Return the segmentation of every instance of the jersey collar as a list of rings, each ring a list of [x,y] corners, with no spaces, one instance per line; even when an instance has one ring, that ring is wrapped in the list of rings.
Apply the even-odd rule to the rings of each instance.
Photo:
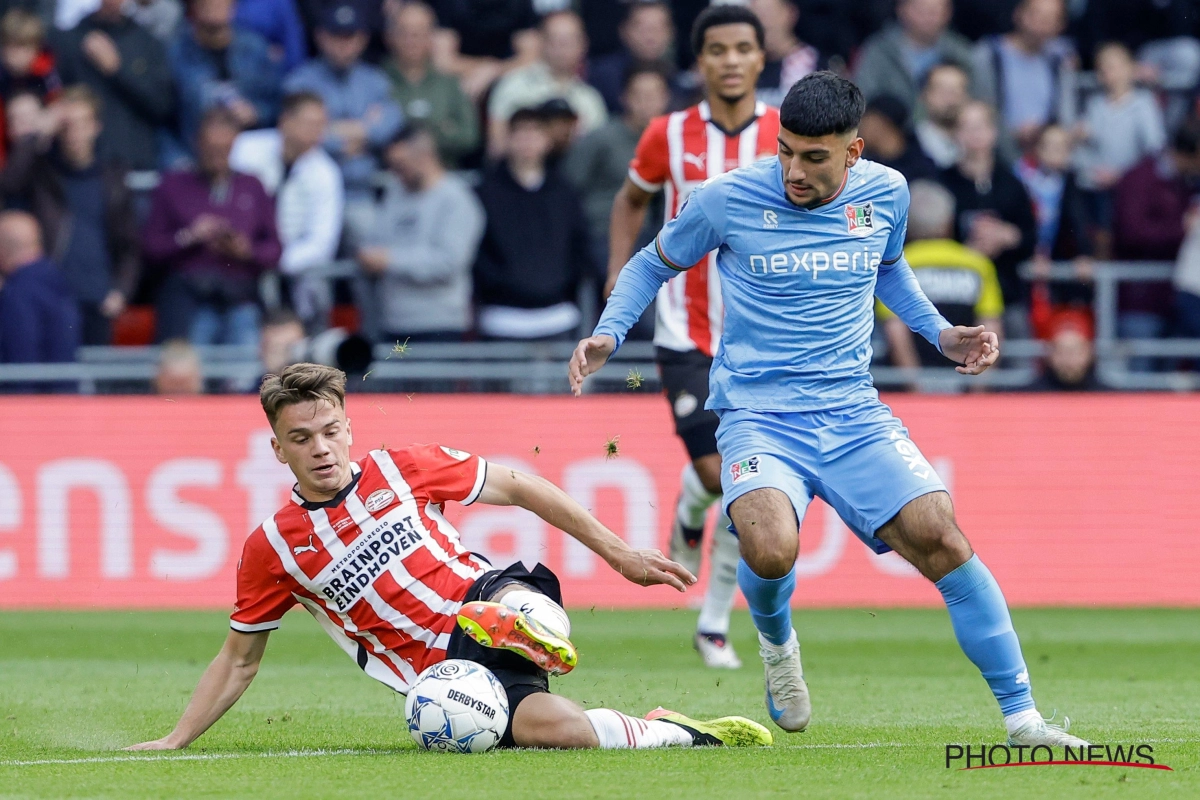
[[[699,116],[705,122],[711,124],[728,137],[733,137],[739,135],[766,113],[766,104],[761,101],[757,101],[754,108],[754,115],[735,131],[727,131],[719,125],[712,121],[711,112],[711,107],[707,100],[703,100],[697,105]]]
[[[355,488],[361,477],[361,469],[357,463],[351,462],[352,477],[349,483],[328,501],[316,502],[307,501],[300,493],[298,483],[294,485],[291,495],[291,501],[309,511],[336,507],[340,505]]]

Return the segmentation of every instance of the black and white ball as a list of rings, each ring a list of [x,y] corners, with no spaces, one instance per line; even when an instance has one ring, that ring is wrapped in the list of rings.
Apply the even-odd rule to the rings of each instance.
[[[509,718],[508,700],[505,690],[493,673],[481,665],[461,659],[450,659],[438,663],[426,669],[419,675],[407,694],[405,713],[410,733],[420,748],[429,751],[464,753],[482,753],[496,747],[507,727]]]

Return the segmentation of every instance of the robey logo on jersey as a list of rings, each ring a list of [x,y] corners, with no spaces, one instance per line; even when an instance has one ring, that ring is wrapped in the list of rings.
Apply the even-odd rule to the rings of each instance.
[[[860,251],[847,252],[811,251],[749,255],[750,273],[758,275],[789,274],[802,270],[812,275],[814,280],[819,279],[821,274],[828,271],[847,272],[876,271],[883,260],[882,254],[865,248]]]

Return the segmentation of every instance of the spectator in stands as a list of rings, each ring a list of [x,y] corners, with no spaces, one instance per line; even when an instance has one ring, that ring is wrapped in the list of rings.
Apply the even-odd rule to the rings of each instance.
[[[31,12],[14,8],[5,13],[0,20],[0,99],[6,100],[18,92],[28,91],[34,93],[44,102],[50,99],[61,89],[61,81],[55,67],[54,55],[45,49],[45,28],[40,18]]]
[[[1047,351],[1042,375],[1029,389],[1036,391],[1097,391],[1105,388],[1097,381],[1094,371],[1095,353],[1093,343],[1093,326],[1088,312],[1078,309],[1068,309],[1056,313],[1050,322],[1047,340]]]
[[[159,151],[157,129],[172,120],[176,105],[165,49],[154,37],[122,13],[122,0],[102,0],[98,9],[70,30],[59,34],[54,43],[60,73],[66,85],[81,83],[88,86],[100,99],[103,131],[99,146],[100,160],[105,163],[117,163],[129,169],[155,169],[158,165]]]
[[[117,165],[99,163],[96,144],[101,131],[101,112],[98,97],[84,85],[69,87],[52,108],[56,139],[52,151],[43,152],[41,135],[34,134],[18,140],[0,177],[0,189],[6,197],[18,196],[38,220],[47,246],[63,272],[80,309],[83,345],[106,345],[111,342],[111,321],[119,315],[137,288],[141,270],[135,218],[125,171]]]
[[[587,133],[597,128],[605,122],[607,114],[603,99],[597,90],[579,78],[587,53],[587,41],[580,18],[574,12],[556,12],[545,17],[541,26],[543,43],[542,60],[509,73],[493,89],[488,102],[488,151],[495,156],[504,152],[509,119],[517,109],[537,106],[554,97],[565,99],[579,116],[579,133]]]
[[[1071,123],[1074,118],[1076,56],[1070,41],[1061,37],[1066,25],[1066,13],[1063,0],[1022,0],[1013,14],[1014,30],[1010,33],[985,37],[976,44],[974,55],[974,95],[998,109],[1005,140],[1002,144],[1007,157],[1015,159],[1019,151],[1031,147],[1041,127],[1051,122]]]
[[[270,56],[280,67],[280,73],[285,75],[304,61],[308,55],[306,34],[295,4],[292,0],[237,0],[234,21],[235,26],[258,33],[268,42]]]
[[[438,31],[434,59],[436,66],[442,71],[459,77],[465,92],[474,100],[480,99],[496,80],[511,71],[538,61],[541,45],[538,30],[538,17],[531,0],[437,0],[434,4],[442,29]]]
[[[162,344],[157,370],[154,379],[155,393],[162,395],[198,395],[204,393],[204,379],[200,355],[194,346],[185,339],[172,339]]]
[[[1125,174],[1115,187],[1113,245],[1115,259],[1140,261],[1175,261],[1185,237],[1185,223],[1200,186],[1200,121],[1191,118],[1174,136],[1168,151],[1160,155],[1146,157]],[[1171,304],[1170,284],[1155,282],[1123,282],[1119,288],[1118,333],[1122,338],[1158,338],[1164,334]],[[1150,369],[1153,362],[1143,359],[1133,359],[1130,366],[1135,369]]]
[[[170,47],[178,32],[183,16],[183,0],[128,0],[124,5],[124,12],[132,20],[152,35],[165,49]]]
[[[1176,112],[1185,110],[1189,94],[1194,90],[1200,77],[1200,41],[1196,38],[1200,29],[1200,20],[1194,0],[1087,0],[1077,27],[1078,47],[1088,57],[1104,42],[1118,41],[1137,54],[1139,81],[1154,89],[1169,92],[1167,120],[1173,130],[1182,119]]]
[[[909,116],[907,108],[901,101],[888,95],[879,95],[869,102],[859,125],[859,134],[865,142],[864,157],[881,163],[898,171],[910,181],[936,178],[937,168],[921,149],[909,129]]]
[[[51,115],[47,115],[40,99],[36,94],[28,92],[18,92],[8,99],[5,105],[5,148],[10,151],[17,142],[28,136],[38,136],[43,143],[48,142],[53,133],[50,129],[55,121]]]
[[[956,210],[955,238],[994,261],[1006,311],[1005,326],[1010,336],[1021,338],[1029,334],[1027,288],[1018,275],[1018,266],[1033,255],[1036,241],[1037,229],[1029,196],[1009,164],[999,160],[996,150],[998,132],[992,107],[980,101],[970,101],[959,113],[956,134],[961,156],[955,167],[940,171],[940,181],[954,194]]]
[[[382,340],[459,341],[471,327],[472,268],[485,224],[483,208],[468,184],[461,177],[447,172],[440,161],[432,131],[414,125],[401,131],[385,151],[388,170],[379,199],[354,203],[347,215],[350,238],[363,275],[375,285],[371,295],[377,299],[380,334]]]
[[[511,139],[506,159],[489,170],[478,190],[487,216],[486,228],[475,267],[475,296],[479,309],[478,329],[485,337],[499,339],[572,338],[582,316],[575,300],[580,281],[597,273],[589,251],[586,221],[577,194],[566,181],[544,167],[550,144],[541,115],[533,109],[522,109],[511,116]]]
[[[939,63],[928,71],[922,89],[918,110],[918,119],[915,129],[916,138],[922,150],[940,170],[947,168],[957,163],[959,155],[955,132],[959,112],[968,100],[969,74],[959,66],[952,63]]]
[[[242,128],[268,127],[274,124],[281,95],[281,73],[278,64],[271,58],[267,41],[257,32],[233,24],[233,0],[191,0],[188,9],[188,23],[181,29],[170,52],[171,65],[179,96],[179,132],[184,146],[195,142],[200,120],[209,109],[220,106]]]
[[[825,67],[824,60],[816,48],[800,40],[795,33],[800,14],[800,8],[796,0],[751,0],[750,7],[763,23],[765,34],[765,66],[757,81],[756,95],[762,102],[778,108],[789,89],[797,81],[812,72]]]
[[[1051,261],[1074,260],[1078,283],[1059,281],[1051,282],[1046,286],[1045,298],[1055,305],[1071,304],[1090,305],[1092,297],[1091,293],[1093,241],[1081,191],[1078,187],[1072,163],[1072,136],[1064,127],[1050,124],[1042,130],[1033,152],[1019,160],[1015,169],[1031,200],[1037,225],[1037,236],[1033,261],[1037,273],[1044,278],[1049,274]]]
[[[329,279],[312,274],[314,270],[328,266],[335,258],[341,236],[344,200],[342,175],[336,163],[321,145],[326,133],[327,119],[324,104],[320,96],[310,92],[298,92],[284,97],[277,128],[243,132],[235,140],[230,159],[232,170],[255,176],[275,200],[277,229],[282,246],[279,268],[291,306],[313,333],[325,327],[333,304],[332,288]]]
[[[1145,157],[1160,152],[1167,142],[1162,113],[1154,96],[1149,91],[1134,87],[1134,61],[1126,46],[1115,42],[1102,45],[1096,55],[1096,72],[1103,91],[1088,98],[1083,118],[1076,130],[1080,143],[1076,151],[1076,164],[1090,220],[1097,229],[1108,231],[1112,225],[1112,189],[1127,170]]]
[[[457,79],[438,70],[432,62],[436,17],[432,9],[422,1],[404,2],[389,19],[387,40],[391,55],[384,68],[391,81],[393,94],[407,119],[425,126],[437,139],[440,156],[444,164],[451,168],[456,167],[461,159],[478,149],[480,137],[477,109],[462,90]]]
[[[577,114],[567,101],[561,98],[551,98],[536,108],[542,116],[550,142],[550,150],[547,156],[547,167],[552,170],[556,169],[578,137],[579,121]]]
[[[17,211],[0,211],[0,363],[49,363],[74,361],[80,330],[78,309],[62,271],[44,254],[37,222],[30,214]],[[14,388],[19,390],[39,388],[30,386]]]
[[[623,115],[611,119],[603,126],[575,142],[562,164],[562,174],[581,196],[589,227],[594,263],[607,265],[609,223],[614,197],[626,179],[640,136],[652,119],[665,113],[670,99],[668,73],[657,64],[634,66],[627,75],[622,97]],[[661,221],[649,214],[647,227],[657,228]],[[648,238],[637,243],[640,247]]]
[[[150,212],[142,233],[144,256],[166,273],[158,298],[158,340],[185,337],[194,344],[257,344],[259,336],[258,281],[263,272],[275,268],[282,250],[276,229],[274,204],[257,178],[232,171],[228,158],[241,125],[224,107],[211,108],[201,119],[196,142],[197,168],[164,175],[152,198]]]
[[[305,360],[307,341],[305,329],[299,318],[292,312],[286,309],[279,309],[266,316],[264,321],[260,341],[259,352],[264,374],[279,374],[284,367]],[[257,382],[254,387],[255,392],[258,388]]]
[[[924,292],[942,315],[954,325],[974,326],[979,324],[1003,336],[1001,319],[1004,307],[994,265],[986,256],[954,240],[955,203],[953,195],[941,185],[929,180],[917,180],[910,185],[911,197],[907,243],[903,252]],[[892,363],[902,367],[954,367],[936,348],[914,333],[877,300],[877,314],[884,322]]]
[[[619,29],[621,48],[615,52],[591,59],[587,72],[588,82],[599,91],[605,102],[608,113],[612,115],[621,114],[625,75],[638,64],[660,63],[668,75],[669,85],[682,101],[683,87],[676,84],[673,62],[674,30],[670,6],[665,2],[653,0],[649,2],[635,2],[630,4]]]
[[[372,178],[378,168],[377,151],[393,137],[403,124],[403,114],[392,97],[390,83],[383,71],[362,61],[361,57],[368,41],[367,19],[361,6],[355,3],[343,2],[328,8],[315,35],[320,55],[296,69],[285,82],[287,92],[311,91],[321,96],[330,120],[325,146],[341,167],[348,195],[362,195],[370,190]]]
[[[956,64],[970,75],[972,69],[971,46],[966,39],[949,29],[952,10],[950,0],[898,0],[896,8],[897,24],[890,24],[863,44],[855,71],[855,79],[868,100],[886,94],[897,97],[911,110],[918,99],[918,92],[927,74],[936,64],[947,62]]]

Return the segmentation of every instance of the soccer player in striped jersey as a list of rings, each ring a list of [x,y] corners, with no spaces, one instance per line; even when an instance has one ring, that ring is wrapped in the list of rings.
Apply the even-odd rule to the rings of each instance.
[[[350,461],[351,429],[345,412],[345,373],[316,364],[297,364],[264,379],[259,398],[275,435],[271,441],[278,459],[292,470],[297,480],[290,502],[247,537],[237,572],[237,600],[225,646],[205,672],[179,722],[169,735],[128,749],[183,749],[207,730],[238,700],[256,675],[270,635],[290,608],[301,604],[366,674],[403,695],[425,668],[449,657],[474,661],[492,670],[506,690],[511,717],[500,746],[563,748],[643,748],[667,746],[771,744],[771,734],[762,725],[736,716],[703,723],[660,708],[641,719],[609,709],[588,709],[548,692],[548,675],[568,673],[578,661],[556,576],[540,563],[531,570],[519,563],[500,570],[464,548],[443,513],[445,502],[521,505],[580,541],[626,578],[641,585],[667,584],[683,592],[696,578],[657,551],[632,549],[552,483],[450,448],[433,445],[374,450],[356,462]]]
[[[747,7],[717,4],[702,11],[692,29],[692,46],[706,86],[706,99],[698,105],[654,119],[642,135],[625,184],[615,198],[611,218],[608,293],[631,254],[653,193],[664,191],[667,222],[679,212],[693,188],[705,180],[775,154],[779,112],[756,100],[755,85],[764,65],[764,31],[760,21]],[[676,431],[691,460],[681,474],[681,487],[670,542],[670,557],[699,573],[704,523],[708,510],[721,496],[721,459],[716,446],[717,415],[705,408],[712,357],[719,344],[723,322],[723,307],[715,251],[664,285],[657,295],[655,346],[664,391],[674,416]],[[709,581],[693,642],[708,667],[737,668],[742,665],[728,638],[730,614],[737,586],[738,543],[728,529],[729,521],[721,512],[713,536]]]

